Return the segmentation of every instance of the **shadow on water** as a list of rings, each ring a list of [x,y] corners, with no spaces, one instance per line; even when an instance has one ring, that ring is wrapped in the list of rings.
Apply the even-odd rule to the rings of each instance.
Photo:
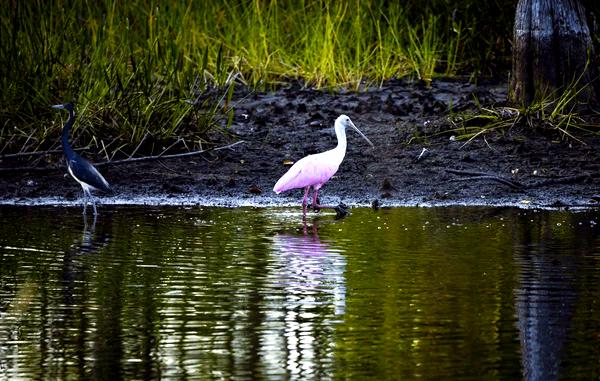
[[[337,221],[333,215],[312,215],[303,221],[297,209],[120,207],[103,209],[97,220],[83,218],[75,208],[34,208],[2,207],[0,215],[0,378],[66,379],[75,378],[112,379],[299,379],[350,378],[355,379],[442,378],[551,380],[597,378],[600,373],[597,328],[600,324],[596,306],[600,300],[600,246],[598,216],[591,212],[574,213],[492,208],[404,208],[384,210],[354,209],[351,216]]]
[[[518,268],[519,285],[515,290],[516,305],[524,378],[528,380],[556,380],[561,376],[561,368],[571,368],[560,378],[569,378],[564,375],[575,378],[599,377],[598,366],[589,373],[577,369],[576,360],[567,358],[569,338],[576,329],[573,325],[573,318],[577,313],[581,299],[582,277],[587,266],[598,266],[597,255],[595,264],[586,264],[588,253],[598,252],[598,248],[589,237],[598,234],[590,228],[589,221],[574,219],[580,228],[567,231],[568,237],[566,241],[556,239],[556,232],[551,225],[560,223],[553,222],[551,216],[547,214],[539,217],[535,224],[520,221],[517,225],[523,228],[514,232],[513,243],[513,255]],[[528,218],[520,215],[521,220]]]

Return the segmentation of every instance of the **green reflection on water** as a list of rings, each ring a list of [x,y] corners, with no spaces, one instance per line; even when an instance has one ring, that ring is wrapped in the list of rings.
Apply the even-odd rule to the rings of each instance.
[[[215,378],[320,379],[324,378],[385,379],[411,378],[537,379],[598,377],[600,352],[597,345],[599,318],[600,243],[597,213],[546,212],[496,208],[402,208],[376,211],[356,208],[350,217],[337,221],[330,215],[310,216],[305,225],[296,209],[151,208],[127,207],[104,209],[95,224],[89,219],[86,224],[76,208],[0,208],[0,377],[46,378],[147,379]]]

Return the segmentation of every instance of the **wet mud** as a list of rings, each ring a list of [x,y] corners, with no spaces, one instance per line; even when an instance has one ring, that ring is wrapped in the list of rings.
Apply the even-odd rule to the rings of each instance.
[[[557,130],[534,129],[517,126],[480,135],[470,141],[455,139],[462,134],[448,117],[475,110],[480,106],[497,107],[506,99],[506,82],[472,84],[465,80],[435,80],[429,88],[420,83],[393,79],[380,87],[365,89],[359,92],[341,91],[319,91],[293,84],[272,91],[256,92],[238,87],[231,102],[235,112],[230,129],[214,132],[210,137],[214,146],[224,146],[239,140],[244,142],[228,148],[190,157],[101,167],[101,171],[114,188],[114,194],[100,197],[100,203],[141,203],[159,199],[161,203],[240,204],[290,205],[301,202],[303,190],[294,190],[276,196],[271,189],[293,162],[305,156],[335,147],[334,120],[341,114],[347,114],[374,144],[373,149],[353,131],[348,130],[348,148],[345,159],[337,173],[320,191],[321,202],[332,204],[343,202],[350,205],[447,205],[474,204],[552,206],[597,206],[600,199],[600,137],[576,131],[577,140],[560,134]],[[0,173],[0,203],[26,203],[33,200],[64,200],[75,203],[82,194],[79,185],[68,176],[64,166],[57,171]]]

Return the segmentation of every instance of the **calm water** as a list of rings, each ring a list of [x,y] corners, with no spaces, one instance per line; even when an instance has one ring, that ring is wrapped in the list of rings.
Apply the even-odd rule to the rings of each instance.
[[[554,212],[493,208],[402,208],[383,210],[354,209],[352,215],[337,222],[331,215],[311,216],[304,226],[297,209],[101,207],[97,222],[85,224],[78,208],[4,207],[0,207],[0,379],[302,379],[498,379],[505,380],[600,379],[600,232],[598,212]]]

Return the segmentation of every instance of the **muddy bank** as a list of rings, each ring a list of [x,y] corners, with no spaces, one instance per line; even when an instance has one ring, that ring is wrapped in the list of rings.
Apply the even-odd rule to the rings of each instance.
[[[225,204],[239,202],[246,204],[290,205],[301,202],[302,191],[298,189],[276,197],[271,188],[292,162],[306,155],[333,148],[337,144],[332,124],[338,115],[346,113],[376,146],[372,148],[354,132],[348,130],[348,151],[337,175],[323,187],[320,194],[323,203],[344,203],[369,206],[376,199],[381,205],[420,204],[508,204],[542,206],[597,205],[600,197],[600,137],[577,135],[585,144],[561,136],[555,131],[540,132],[518,127],[480,136],[468,143],[456,141],[447,115],[476,109],[477,104],[490,105],[500,104],[506,97],[506,83],[473,84],[458,80],[437,80],[429,88],[417,83],[395,80],[359,93],[318,91],[293,85],[275,91],[260,93],[237,89],[234,98],[235,115],[231,129],[211,135],[216,147],[244,140],[233,147],[192,157],[102,167],[101,171],[114,188],[114,194],[101,198],[106,203],[142,203],[158,199],[162,203],[178,203]],[[24,203],[49,199],[51,203],[76,202],[80,195],[80,188],[63,169],[40,173],[0,173],[0,203]]]

